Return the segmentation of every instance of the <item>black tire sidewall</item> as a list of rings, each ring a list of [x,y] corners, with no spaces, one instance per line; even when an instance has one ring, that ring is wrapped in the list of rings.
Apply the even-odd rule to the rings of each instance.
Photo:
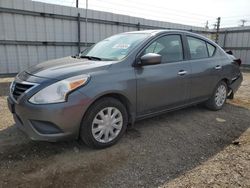
[[[118,100],[113,98],[107,97],[106,97],[97,101],[91,105],[91,106],[84,116],[81,126],[80,133],[80,138],[89,146],[95,148],[105,148],[114,145],[123,135],[127,127],[128,121],[128,114],[126,109],[124,105]],[[92,133],[92,124],[93,120],[98,112],[107,107],[114,107],[118,109],[121,113],[123,118],[123,125],[121,130],[117,137],[113,140],[111,142],[105,143],[98,142],[94,137]]]

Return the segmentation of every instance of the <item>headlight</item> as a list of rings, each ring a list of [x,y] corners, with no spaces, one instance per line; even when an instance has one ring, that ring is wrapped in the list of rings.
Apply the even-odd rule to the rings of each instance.
[[[87,83],[88,79],[89,81],[89,76],[87,75],[79,75],[81,76],[77,76],[66,79],[55,83],[41,90],[34,95],[28,101],[34,104],[43,104],[56,103],[65,102],[66,100],[67,94],[72,91]]]

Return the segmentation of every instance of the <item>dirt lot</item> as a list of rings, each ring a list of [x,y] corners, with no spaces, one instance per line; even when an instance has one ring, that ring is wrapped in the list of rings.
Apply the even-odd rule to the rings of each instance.
[[[210,111],[200,106],[195,106],[143,121],[137,122],[135,128],[129,130],[118,144],[105,150],[91,150],[75,141],[55,143],[35,142],[30,140],[14,126],[11,114],[7,111],[6,98],[10,78],[0,79],[0,187],[117,187],[250,187],[250,80],[250,73],[245,73],[243,84],[234,100],[226,104],[223,110],[216,112]]]

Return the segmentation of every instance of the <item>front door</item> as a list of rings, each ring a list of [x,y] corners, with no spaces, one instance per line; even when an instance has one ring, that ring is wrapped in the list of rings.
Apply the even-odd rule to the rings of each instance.
[[[180,35],[167,35],[158,38],[146,47],[143,51],[140,56],[149,53],[156,53],[162,55],[162,60],[161,64],[144,66],[139,67],[135,69],[136,73],[137,81],[137,112],[139,116],[147,114],[169,108],[177,107],[186,103],[187,101],[189,78],[191,71],[189,63],[184,60],[182,40]]]

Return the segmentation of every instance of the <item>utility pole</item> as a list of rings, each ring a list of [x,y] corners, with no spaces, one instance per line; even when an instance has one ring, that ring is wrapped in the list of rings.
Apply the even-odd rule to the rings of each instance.
[[[87,49],[87,43],[88,45],[87,40],[87,36],[88,38],[87,34],[88,28],[87,30],[88,20],[88,13],[87,15],[88,11],[87,13],[88,9],[88,0],[86,0],[86,4],[85,15],[85,25],[86,23],[85,28],[85,46]]]
[[[78,32],[78,54],[80,54],[81,50],[81,44],[80,46],[81,40],[80,35],[81,37],[81,32],[80,27],[81,29],[80,24],[81,24],[80,19],[80,13],[78,12],[77,20]],[[80,7],[79,6],[79,2],[80,1],[76,0],[76,8]]]
[[[206,30],[209,29],[209,25],[208,27],[209,23],[210,22],[206,21],[205,28]]]
[[[213,29],[216,30],[217,24],[215,24],[217,23],[213,24]]]
[[[243,23],[239,26],[244,27],[246,22],[248,21],[244,19],[241,19],[240,22]]]
[[[218,43],[219,33],[220,26],[221,18],[219,17],[217,18],[216,29],[216,35],[215,42]]]

